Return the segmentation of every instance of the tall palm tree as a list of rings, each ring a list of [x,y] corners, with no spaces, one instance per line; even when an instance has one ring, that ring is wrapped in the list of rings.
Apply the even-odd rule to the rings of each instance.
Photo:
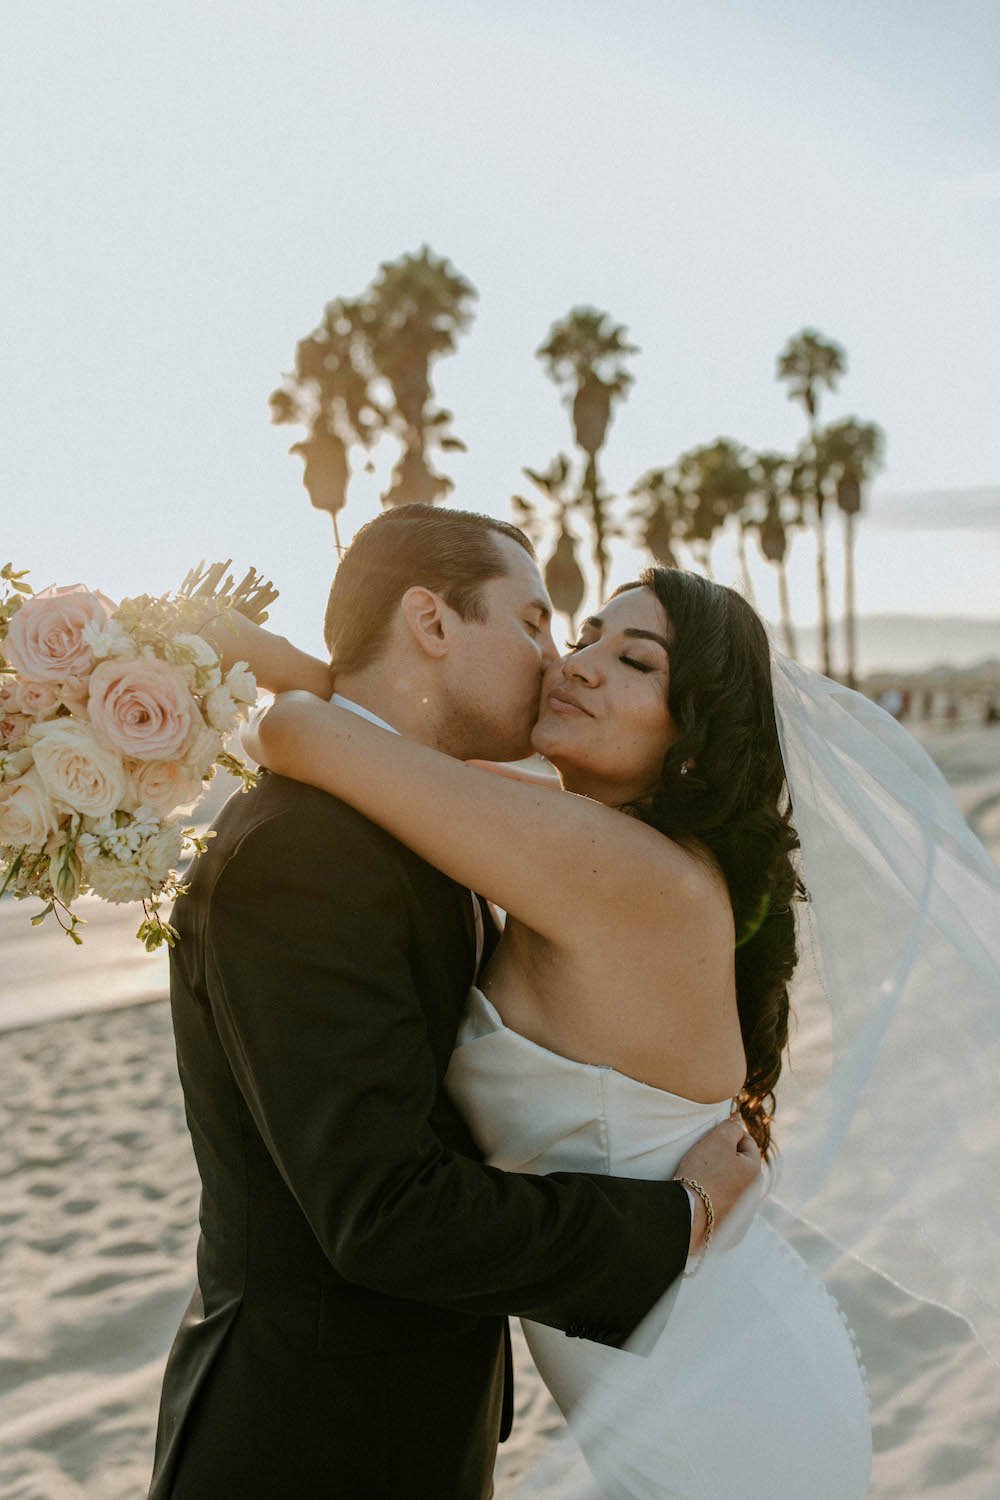
[[[741,590],[748,602],[755,605],[755,595],[746,552],[746,535],[752,521],[749,503],[755,491],[755,480],[751,465],[751,456],[745,446],[730,438],[720,437],[701,451],[703,489],[711,498],[712,505],[724,521],[731,519],[735,523]]]
[[[844,518],[845,542],[845,588],[844,617],[847,665],[847,686],[857,687],[857,624],[855,578],[856,519],[862,509],[862,488],[884,462],[884,434],[877,424],[863,422],[852,415],[827,427],[818,437],[825,466],[834,484],[836,502]]]
[[[757,496],[763,513],[757,522],[758,538],[762,555],[777,568],[780,616],[786,652],[793,660],[797,660],[797,645],[792,614],[786,564],[792,526],[796,523],[786,512],[793,461],[786,455],[771,450],[757,453],[753,466]]]
[[[632,512],[632,519],[640,525],[640,545],[650,552],[655,562],[669,569],[681,566],[675,548],[681,534],[684,520],[685,500],[673,470],[657,469],[648,471],[638,479],[628,493],[639,502]]]
[[[585,596],[586,584],[576,553],[577,541],[569,527],[569,511],[575,501],[570,484],[571,463],[565,454],[558,454],[547,470],[536,471],[526,467],[522,471],[554,508],[558,530],[554,549],[544,568],[545,582],[556,610],[567,618],[571,634],[576,633],[576,617]],[[544,530],[544,524],[535,505],[521,495],[513,495],[512,500],[515,521],[537,545]]]
[[[815,329],[806,329],[790,340],[777,360],[777,378],[788,384],[789,398],[803,405],[809,425],[809,441],[803,457],[814,461],[814,480],[811,497],[815,521],[817,552],[817,579],[823,671],[832,677],[832,658],[823,476],[819,471],[816,443],[820,393],[824,386],[831,391],[835,390],[839,378],[846,370],[846,354],[842,347],[825,339]]]
[[[464,442],[447,432],[453,413],[434,406],[430,375],[432,361],[457,349],[457,336],[471,326],[476,290],[444,258],[435,258],[426,244],[419,252],[382,265],[368,297],[368,331],[372,364],[392,392],[393,402],[387,423],[401,444],[401,454],[392,472],[390,485],[381,498],[385,507],[416,501],[433,504],[454,488],[452,479],[435,471],[428,462],[427,451],[433,445],[444,451],[466,451]]]
[[[690,549],[697,565],[709,579],[714,579],[712,547],[718,533],[723,529],[731,513],[726,473],[727,448],[719,449],[719,443],[727,444],[729,440],[721,439],[715,443],[696,447],[681,454],[673,466],[683,507],[681,537]]]
[[[624,357],[638,352],[637,347],[627,342],[625,328],[615,324],[608,314],[589,307],[577,307],[551,328],[546,341],[536,352],[553,382],[563,390],[570,402],[575,441],[584,456],[585,464],[579,504],[586,508],[593,535],[594,553],[600,597],[605,597],[610,566],[609,539],[618,533],[610,512],[612,498],[603,488],[598,469],[598,456],[605,443],[615,402],[625,398],[634,380],[623,364]]]

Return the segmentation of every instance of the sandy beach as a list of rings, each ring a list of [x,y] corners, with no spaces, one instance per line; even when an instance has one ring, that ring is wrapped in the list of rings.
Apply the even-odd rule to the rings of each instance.
[[[165,996],[165,960],[146,956],[134,940],[135,912],[92,907],[84,948],[75,952],[56,930],[31,931],[28,907],[0,901],[3,977],[0,986],[0,1178],[0,1497],[11,1500],[136,1500],[146,1492],[162,1362],[192,1285],[198,1185],[185,1125]],[[996,1500],[1000,1495],[1000,1375],[951,1316],[920,1305],[855,1265],[834,1263],[829,1282],[861,1340],[878,1414],[874,1495],[881,1500]],[[970,727],[922,734],[954,784],[965,814],[1000,858],[1000,732]],[[503,1500],[560,1421],[518,1338],[516,1430],[497,1463],[497,1495]]]

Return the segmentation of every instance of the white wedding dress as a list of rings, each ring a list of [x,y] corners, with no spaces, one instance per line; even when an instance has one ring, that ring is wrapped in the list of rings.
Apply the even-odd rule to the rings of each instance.
[[[860,1500],[867,1495],[871,1463],[870,1403],[854,1340],[833,1297],[786,1241],[758,1214],[735,1247],[713,1246],[696,1276],[679,1279],[643,1325],[639,1354],[571,1337],[547,1326],[524,1321],[525,1337],[542,1378],[579,1438],[593,1472],[585,1493],[613,1500],[724,1500]],[[472,989],[445,1084],[490,1164],[516,1172],[575,1171],[668,1180],[693,1142],[730,1114],[730,1101],[702,1104],[641,1083],[608,1067],[571,1061],[510,1029],[480,990]],[[587,1408],[609,1374],[617,1383],[619,1410],[602,1424],[587,1423]],[[621,1374],[633,1387],[623,1404]],[[568,1493],[583,1495],[579,1482]]]

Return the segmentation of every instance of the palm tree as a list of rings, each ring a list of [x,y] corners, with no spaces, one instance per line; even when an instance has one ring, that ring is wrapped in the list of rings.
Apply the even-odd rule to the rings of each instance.
[[[711,552],[716,535],[724,526],[730,514],[730,498],[727,486],[726,468],[729,440],[721,439],[715,443],[696,447],[681,454],[674,467],[682,508],[681,537],[691,550],[696,563],[709,579],[714,579]]]
[[[701,451],[703,491],[709,494],[714,509],[724,520],[732,519],[736,526],[737,554],[740,570],[741,590],[748,602],[755,605],[755,595],[746,552],[746,534],[753,521],[747,505],[755,491],[755,481],[751,466],[751,457],[744,446],[729,438],[720,437]]]
[[[592,531],[600,597],[605,597],[610,564],[609,539],[618,532],[610,517],[611,498],[602,487],[597,464],[598,455],[605,443],[615,401],[625,398],[634,379],[621,362],[639,349],[626,341],[624,327],[615,324],[608,314],[589,307],[577,307],[550,329],[547,340],[536,352],[554,383],[564,390],[570,402],[575,442],[585,457],[585,469],[578,504],[587,508]]]
[[[795,522],[787,516],[785,502],[790,496],[789,487],[794,461],[779,452],[765,451],[757,454],[753,466],[757,496],[762,504],[763,515],[757,522],[759,544],[764,557],[777,568],[780,615],[786,652],[793,660],[797,660],[797,646],[791,608],[786,566],[790,531]]]
[[[288,449],[304,458],[303,482],[314,507],[331,513],[338,555],[341,549],[337,516],[346,503],[346,494],[350,476],[349,449],[357,445],[369,452],[383,429],[387,415],[371,390],[374,374],[365,330],[366,312],[363,300],[337,299],[326,306],[322,324],[296,346],[295,369],[269,397],[272,423],[305,425],[309,435]]]
[[[778,358],[777,378],[788,383],[789,398],[803,403],[809,425],[809,442],[803,457],[815,463],[811,497],[816,525],[817,557],[817,577],[823,669],[827,676],[832,676],[832,663],[823,477],[819,469],[816,442],[820,390],[824,386],[833,392],[839,378],[846,370],[846,354],[842,347],[823,338],[816,330],[806,329],[790,340]]]
[[[847,663],[846,684],[853,689],[857,684],[857,626],[855,580],[856,519],[862,508],[862,487],[882,465],[884,458],[884,434],[877,424],[863,422],[852,415],[826,428],[818,437],[825,467],[835,485],[836,502],[844,517],[845,541],[845,593],[844,616]]]
[[[457,336],[470,326],[476,291],[445,259],[436,259],[425,244],[417,255],[406,255],[394,262],[384,262],[368,296],[368,330],[372,364],[392,392],[393,403],[387,424],[400,441],[402,452],[392,472],[390,485],[381,498],[385,507],[416,501],[433,503],[452,491],[453,480],[436,472],[427,461],[427,450],[433,445],[444,451],[465,451],[465,444],[447,431],[453,413],[434,406],[429,370],[434,360],[457,349]]]
[[[671,469],[648,470],[633,486],[628,493],[640,503],[634,508],[631,518],[640,524],[640,545],[646,548],[657,563],[668,568],[678,568],[680,564],[674,547],[681,535],[685,505],[684,496]]]
[[[451,412],[433,408],[429,369],[434,358],[455,351],[457,335],[469,325],[475,289],[443,260],[435,259],[426,245],[419,252],[382,265],[375,283],[358,299],[339,298],[327,305],[321,326],[297,344],[295,366],[269,398],[273,423],[305,425],[308,435],[289,449],[304,459],[303,481],[313,505],[332,515],[336,547],[341,551],[337,514],[344,507],[351,475],[350,450],[358,445],[369,455],[364,468],[372,472],[371,450],[386,433],[396,437],[402,449],[382,501],[385,506],[412,500],[436,501],[452,489],[452,481],[431,469],[425,454],[434,445],[444,451],[464,450],[462,442],[448,432]]]
[[[576,553],[577,542],[568,525],[569,511],[575,500],[569,491],[571,465],[567,456],[559,453],[547,470],[537,471],[525,467],[522,471],[555,508],[558,530],[555,548],[544,568],[545,582],[556,610],[567,617],[571,634],[576,632],[576,617],[585,596],[585,581]],[[519,494],[511,497],[515,520],[537,545],[544,526],[535,505]]]

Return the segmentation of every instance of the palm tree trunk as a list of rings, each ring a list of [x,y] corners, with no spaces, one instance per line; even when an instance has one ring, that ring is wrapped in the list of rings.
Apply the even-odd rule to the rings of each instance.
[[[787,655],[794,661],[798,660],[796,639],[793,622],[786,566],[783,559],[778,565],[778,583],[781,620]]]
[[[594,535],[594,559],[598,574],[598,599],[603,603],[607,594],[607,580],[610,567],[605,530],[605,520],[595,456],[590,456],[586,467],[584,487],[590,502],[592,523]]]
[[[332,518],[335,542],[335,548],[337,553],[338,563],[343,558],[343,549],[339,532],[339,528],[336,510],[332,514]]]
[[[821,490],[821,480],[817,467],[815,471],[816,483],[816,492],[814,499],[816,515],[817,549],[817,587],[820,622],[821,655],[823,675],[833,677],[830,623],[829,592],[824,508]],[[815,411],[810,410],[810,435],[814,458],[818,458],[818,427]]]
[[[855,576],[855,515],[848,511],[845,515],[845,624],[847,667],[846,679],[848,687],[855,689],[857,685],[857,634]]]
[[[756,608],[756,601],[755,592],[749,569],[746,547],[746,533],[743,524],[739,523],[737,529],[737,554],[739,566],[741,591],[747,601],[752,607]]]
[[[818,509],[817,516],[817,582],[820,623],[822,669],[824,676],[833,677],[832,662],[828,577],[825,526],[822,511]]]

